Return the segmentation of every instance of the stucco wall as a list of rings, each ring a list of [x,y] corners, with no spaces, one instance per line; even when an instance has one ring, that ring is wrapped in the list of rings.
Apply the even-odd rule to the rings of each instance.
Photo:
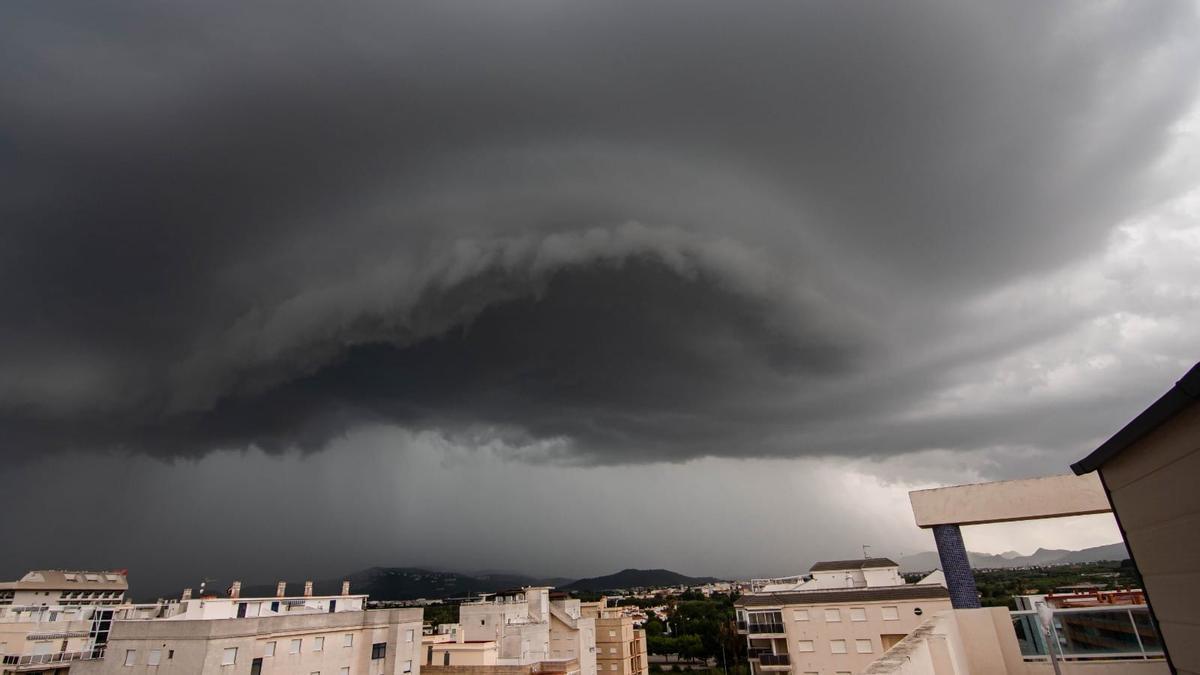
[[[1175,667],[1182,674],[1200,674],[1200,503],[1200,402],[1186,409],[1107,462],[1100,471],[1138,567]]]

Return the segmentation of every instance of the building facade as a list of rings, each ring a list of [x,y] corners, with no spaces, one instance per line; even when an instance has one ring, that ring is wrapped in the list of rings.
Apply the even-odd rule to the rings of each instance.
[[[904,584],[896,562],[885,559],[821,562],[813,566],[808,575],[787,579],[781,584],[744,595],[735,603],[739,632],[745,635],[753,674],[784,672],[800,675],[848,675],[861,672],[881,655],[918,627],[930,615],[951,608],[948,591],[939,584]]]
[[[596,664],[598,675],[647,675],[648,669],[647,646],[645,632],[634,627],[634,619],[617,608],[607,608],[607,599],[601,598],[599,602],[581,603],[581,610],[584,616],[595,619],[596,651]]]

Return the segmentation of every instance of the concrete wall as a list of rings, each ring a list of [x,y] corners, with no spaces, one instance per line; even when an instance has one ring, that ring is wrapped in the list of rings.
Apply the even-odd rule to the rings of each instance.
[[[1024,662],[1011,626],[1010,613],[1004,608],[987,608],[946,611],[930,618],[904,640],[862,671],[862,675],[1054,675],[1053,666],[1047,662]],[[1164,660],[1151,661],[1097,661],[1059,664],[1064,675],[1168,675],[1169,670]]]
[[[914,515],[918,526],[925,528],[934,526],[955,524],[964,525],[1029,520],[1109,512],[1111,508],[1102,486],[1096,476],[1088,474],[1082,476],[1064,475],[921,490],[909,493]]]
[[[1200,475],[1200,402],[1181,412],[1103,465],[1100,471],[1144,582],[1145,589],[1176,669],[1182,674],[1200,674],[1200,509],[1200,491],[1197,480]]]

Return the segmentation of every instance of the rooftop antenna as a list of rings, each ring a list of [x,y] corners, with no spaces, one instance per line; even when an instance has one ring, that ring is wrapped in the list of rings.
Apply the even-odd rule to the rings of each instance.
[[[871,545],[862,544],[863,556],[864,559],[870,559],[869,550]]]

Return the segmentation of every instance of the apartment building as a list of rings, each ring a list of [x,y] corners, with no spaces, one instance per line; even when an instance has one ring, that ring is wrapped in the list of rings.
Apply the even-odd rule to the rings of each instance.
[[[648,669],[647,646],[645,632],[634,627],[634,619],[619,608],[607,608],[607,599],[603,597],[597,602],[581,603],[581,610],[584,616],[595,619],[596,650],[597,672],[601,675],[647,675]]]
[[[61,605],[119,605],[124,603],[128,585],[126,570],[100,571],[32,570],[16,581],[0,582],[0,607],[17,605],[27,607]]]
[[[487,595],[478,600],[464,603],[459,607],[459,625],[452,641],[433,636],[425,643],[425,664],[429,672],[482,673],[560,672],[583,675],[596,675],[596,642],[595,619],[582,615],[579,601],[564,594],[552,594],[550,587],[528,587]]]
[[[0,583],[0,673],[17,672],[65,672],[70,661],[94,657],[103,651],[103,643],[114,617],[149,617],[159,615],[157,606],[135,606],[124,604],[128,585],[126,571],[32,570],[16,581]]]
[[[753,673],[789,672],[798,675],[848,675],[861,672],[882,654],[922,624],[923,618],[951,608],[948,590],[939,584],[904,584],[897,563],[885,558],[817,562],[807,574],[755,585],[759,590],[744,595],[735,603],[739,632],[747,636],[748,654]]]

